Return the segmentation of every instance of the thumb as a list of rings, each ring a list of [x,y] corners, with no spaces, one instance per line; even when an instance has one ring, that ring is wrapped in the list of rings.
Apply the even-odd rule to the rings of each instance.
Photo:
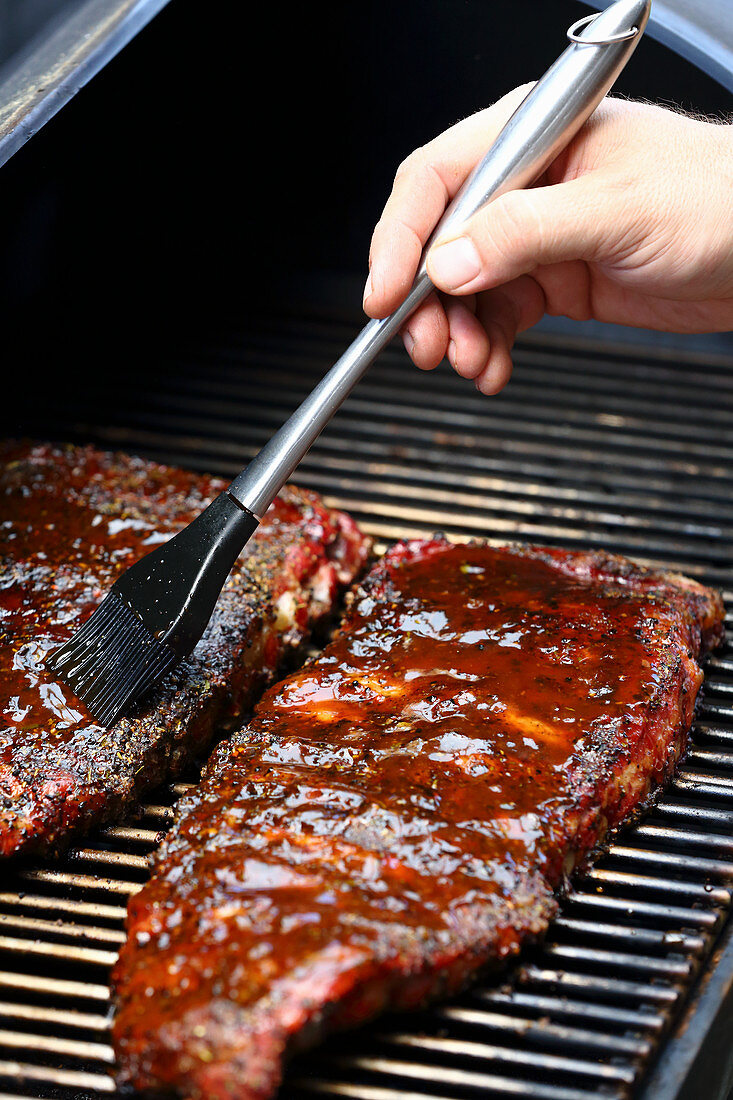
[[[472,218],[458,235],[446,241],[439,238],[431,248],[427,258],[427,272],[438,289],[455,294],[469,294],[504,284],[542,265],[577,259],[591,260],[602,258],[612,250],[614,242],[624,236],[624,205],[619,189],[605,188],[590,174],[558,184],[508,192],[489,203]]]

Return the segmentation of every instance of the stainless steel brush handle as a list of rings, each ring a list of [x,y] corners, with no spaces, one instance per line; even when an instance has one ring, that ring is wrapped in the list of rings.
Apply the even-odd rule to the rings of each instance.
[[[639,41],[648,20],[651,0],[618,0],[599,15],[580,20],[568,32],[571,43],[522,102],[446,210],[428,242],[414,284],[402,304],[387,319],[371,320],[301,405],[231,485],[228,493],[257,517],[262,517],[277,493],[372,362],[434,288],[425,268],[425,255],[436,238],[455,233],[483,206],[506,191],[531,185],[567,145],[616,80]]]

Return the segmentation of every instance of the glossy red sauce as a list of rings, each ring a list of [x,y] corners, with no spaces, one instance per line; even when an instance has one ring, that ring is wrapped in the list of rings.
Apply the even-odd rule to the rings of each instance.
[[[0,856],[55,849],[68,843],[75,832],[122,812],[144,790],[180,772],[190,758],[203,754],[218,726],[249,707],[321,618],[332,610],[338,592],[361,570],[369,545],[350,519],[325,507],[316,495],[286,487],[230,573],[210,623],[193,652],[153,692],[110,728],[99,726],[61,680],[46,672],[46,656],[88,617],[123,570],[192,519],[224,487],[221,481],[146,462],[130,456],[106,454],[90,449],[0,443],[0,770]]]
[[[242,1066],[247,1067],[242,1095],[260,1100],[276,1091],[283,1053],[296,1032],[312,1041],[318,1027],[349,1027],[387,1006],[407,1008],[457,988],[487,960],[505,957],[548,925],[560,879],[669,774],[684,743],[701,674],[695,661],[703,623],[710,639],[719,636],[720,600],[711,592],[601,556],[466,545],[452,547],[438,540],[398,545],[377,565],[358,591],[342,630],[312,664],[269,690],[250,724],[217,749],[204,782],[181,802],[179,816],[157,859],[152,879],[130,903],[129,936],[115,974],[120,1003],[114,1034],[125,1080],[141,1088],[172,1085],[195,1097],[224,1096]]]
[[[609,730],[642,720],[660,676],[641,637],[640,620],[656,613],[652,602],[567,576],[542,562],[473,545],[397,564],[393,590],[359,599],[345,631],[312,667],[289,678],[280,690],[274,689],[258,708],[257,732],[273,735],[257,761],[303,769],[310,790],[328,786],[334,778],[387,803],[401,815],[393,850],[399,855],[407,821],[449,845],[453,833],[472,834],[477,856],[500,855],[531,863],[573,799],[572,766],[595,730]]]
[[[6,457],[2,485],[2,547],[4,562],[0,576],[0,619],[7,642],[0,650],[0,698],[3,704],[5,750],[0,759],[8,758],[17,735],[28,739],[36,729],[65,738],[94,722],[90,715],[62,682],[49,679],[44,672],[45,654],[65,640],[99,603],[108,588],[124,569],[179,528],[186,509],[169,509],[167,519],[162,505],[186,501],[192,479],[181,478],[181,484],[156,485],[158,511],[143,502],[142,509],[134,497],[134,486],[121,486],[118,501],[111,492],[95,492],[95,480],[104,481],[103,471],[92,464],[77,470],[61,461],[61,471],[52,462],[29,464],[11,454]],[[198,499],[190,501],[191,515]]]
[[[48,740],[68,741],[96,723],[62,680],[47,675],[44,669],[46,653],[63,643],[94,610],[118,576],[133,563],[190,522],[225,485],[224,481],[124,456],[110,456],[91,451],[42,447],[31,449],[20,447],[5,452],[0,485],[0,628],[4,644],[0,648],[0,764],[10,761],[21,739],[29,749],[34,731]],[[278,498],[254,539],[264,545],[275,528],[281,541],[290,524],[299,557],[297,573],[308,575],[307,555],[316,556],[334,535],[326,509],[311,513],[310,528],[304,505]],[[278,584],[269,577],[265,586],[270,603],[278,594]],[[281,568],[279,589],[284,589],[291,577]],[[257,561],[258,570],[268,562]]]

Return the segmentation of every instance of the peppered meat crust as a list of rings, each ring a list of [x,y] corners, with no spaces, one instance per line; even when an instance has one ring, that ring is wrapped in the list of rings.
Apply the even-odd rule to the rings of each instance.
[[[545,931],[567,876],[671,774],[684,747],[702,677],[696,658],[723,637],[720,595],[680,576],[646,570],[621,558],[551,549],[450,545],[439,539],[400,544],[389,552],[355,591],[344,627],[319,657],[266,693],[248,724],[216,749],[202,784],[180,802],[176,822],[155,859],[152,879],[129,903],[128,936],[114,974],[117,1002],[114,1036],[121,1083],[202,1100],[265,1100],[277,1091],[285,1057],[328,1030],[360,1024],[385,1008],[409,1009],[458,989],[484,965],[508,957]]]
[[[92,612],[121,571],[187,524],[226,485],[222,481],[118,454],[108,454],[85,448],[0,444],[0,841],[2,856],[60,848],[78,832],[116,816],[143,791],[180,772],[187,762],[206,748],[217,725],[248,708],[288,656],[306,638],[315,622],[329,613],[339,593],[363,568],[369,545],[349,517],[325,507],[314,493],[285,488],[232,571],[208,628],[193,653],[131,714],[108,729],[99,726],[64,684],[46,676],[45,656],[63,642]]]

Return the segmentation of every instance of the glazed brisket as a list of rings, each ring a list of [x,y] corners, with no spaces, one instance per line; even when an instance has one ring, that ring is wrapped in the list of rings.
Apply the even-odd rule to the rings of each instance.
[[[194,652],[134,713],[107,730],[98,725],[62,683],[44,674],[45,657],[86,619],[122,570],[185,525],[225,486],[223,482],[133,458],[76,448],[12,445],[0,445],[0,706],[0,855],[55,848],[67,842],[74,833],[113,816],[147,788],[179,773],[187,761],[205,748],[216,725],[246,709],[318,619],[328,614],[338,593],[363,567],[368,545],[348,516],[327,509],[316,495],[290,488],[283,491],[231,574],[208,629]]]
[[[702,676],[696,658],[723,636],[720,596],[678,575],[647,571],[621,558],[556,550],[454,546],[436,540],[399,545],[388,553],[356,591],[345,626],[319,658],[267,692],[250,723],[217,748],[203,783],[181,801],[176,822],[156,858],[152,880],[130,902],[127,939],[115,973],[118,1008],[114,1030],[121,1082],[203,1100],[263,1100],[277,1092],[285,1057],[327,1030],[359,1024],[386,1007],[406,1009],[458,989],[485,964],[511,955],[545,930],[566,877],[672,773],[685,744]]]

